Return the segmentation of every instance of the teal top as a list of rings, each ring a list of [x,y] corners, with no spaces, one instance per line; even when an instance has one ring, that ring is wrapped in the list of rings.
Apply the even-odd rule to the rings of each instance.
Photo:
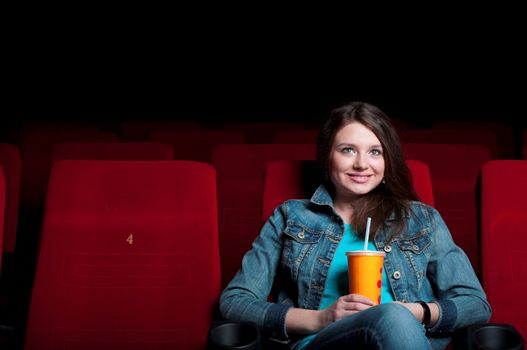
[[[348,266],[347,257],[345,253],[349,251],[364,250],[364,242],[351,228],[351,224],[345,224],[343,236],[337,248],[329,270],[323,295],[320,303],[319,310],[326,308],[333,304],[340,296],[349,294],[348,275]],[[383,269],[381,296],[381,303],[393,302],[394,298],[389,284],[385,270]],[[316,335],[316,332],[301,340],[297,349],[301,349],[309,343]],[[370,241],[368,244],[368,250],[376,250],[374,243]]]

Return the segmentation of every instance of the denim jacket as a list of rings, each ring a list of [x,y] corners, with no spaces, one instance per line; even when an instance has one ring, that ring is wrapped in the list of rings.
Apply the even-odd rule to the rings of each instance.
[[[225,319],[255,322],[262,330],[277,341],[293,346],[297,337],[288,335],[285,328],[285,315],[290,307],[309,309],[318,309],[324,291],[327,274],[335,252],[344,232],[344,222],[334,209],[332,199],[325,187],[321,184],[310,200],[289,200],[278,207],[264,225],[249,251],[244,255],[241,268],[223,292],[220,301],[220,310]],[[384,265],[395,300],[405,302],[423,301],[434,302],[439,306],[439,320],[427,333],[434,348],[443,348],[449,341],[449,335],[456,329],[475,323],[487,321],[490,317],[491,310],[481,286],[466,255],[454,242],[443,220],[435,209],[420,202],[412,202],[410,211],[405,215],[406,227],[399,235],[390,241],[387,230],[379,229],[374,236],[374,242],[378,250],[382,250],[386,253]],[[273,287],[277,294],[276,302],[270,302],[268,298]],[[386,223],[388,228],[393,217],[389,217]]]

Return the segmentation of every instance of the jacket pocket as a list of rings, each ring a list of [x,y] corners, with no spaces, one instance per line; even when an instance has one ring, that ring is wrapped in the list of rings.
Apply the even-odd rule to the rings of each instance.
[[[416,254],[421,254],[431,243],[429,235],[425,232],[421,232],[413,237],[403,237],[399,238],[399,246],[402,251],[408,252],[412,252]]]
[[[312,230],[300,224],[288,222],[286,227],[284,233],[288,238],[292,239],[296,242],[302,244],[311,244],[315,243],[319,241],[323,233],[318,231]]]
[[[293,279],[296,279],[298,275],[298,271],[302,263],[309,263],[308,258],[309,254],[320,240],[323,236],[323,232],[313,230],[303,225],[296,223],[288,222],[283,234],[284,240],[284,247],[282,259],[282,267],[289,271],[289,273]]]
[[[428,231],[423,231],[411,236],[400,237],[398,240],[399,247],[405,258],[409,270],[407,273],[407,277],[414,276],[419,290],[422,286],[423,282],[426,278],[426,274],[430,257],[430,250],[431,240]]]

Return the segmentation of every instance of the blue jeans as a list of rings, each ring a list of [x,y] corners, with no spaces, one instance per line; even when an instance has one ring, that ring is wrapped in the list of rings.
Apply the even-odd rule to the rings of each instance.
[[[387,349],[392,350],[431,349],[431,344],[426,336],[424,328],[407,308],[401,305],[393,303],[387,303],[370,308],[352,316],[341,319],[322,330],[316,336],[303,350],[320,350],[325,349],[329,350],[348,349]]]

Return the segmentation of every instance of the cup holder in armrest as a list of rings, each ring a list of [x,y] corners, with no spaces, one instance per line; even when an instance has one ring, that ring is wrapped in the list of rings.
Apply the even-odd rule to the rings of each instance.
[[[234,322],[226,321],[215,323],[210,329],[208,335],[208,350],[223,350],[227,349],[236,350],[261,350],[261,342],[259,329],[253,322]]]
[[[458,346],[454,346],[455,349],[480,350],[524,350],[524,341],[521,335],[511,324],[487,323],[484,324],[477,324],[467,327],[463,334],[463,338],[462,342],[458,343]]]

